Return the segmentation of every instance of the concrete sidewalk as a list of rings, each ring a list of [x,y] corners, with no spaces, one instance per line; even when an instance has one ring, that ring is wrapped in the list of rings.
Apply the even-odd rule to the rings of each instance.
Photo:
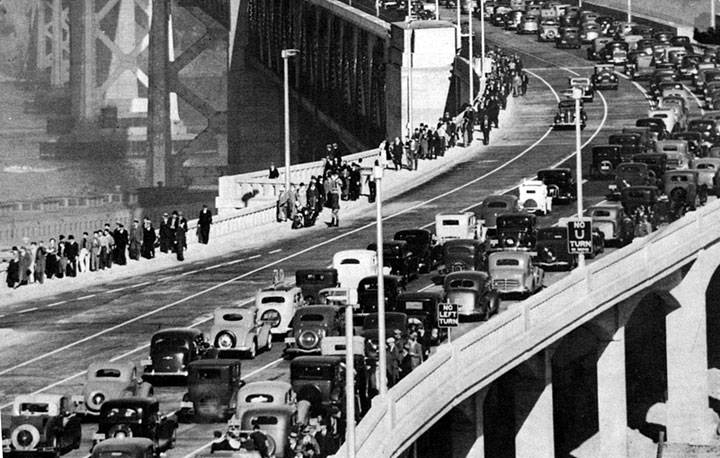
[[[146,274],[167,271],[169,276],[179,276],[185,271],[190,271],[193,265],[241,250],[255,249],[282,240],[287,240],[307,235],[311,231],[328,231],[324,222],[330,220],[329,209],[324,209],[317,219],[316,226],[292,231],[290,223],[269,223],[245,230],[241,233],[231,234],[211,239],[209,245],[189,244],[184,262],[177,261],[174,254],[164,254],[157,251],[157,257],[149,260],[131,261],[125,266],[114,265],[111,269],[87,273],[74,277],[46,280],[44,284],[32,284],[14,289],[2,287],[2,295],[0,299],[0,312],[2,307],[23,302],[46,298],[60,294],[134,278],[141,282],[146,280],[141,277]],[[420,160],[417,171],[386,169],[383,181],[383,199],[390,199],[414,188],[449,170],[457,164],[479,157],[493,145],[492,140],[497,145],[504,133],[507,133],[514,112],[520,105],[522,98],[509,97],[507,107],[500,115],[500,129],[493,129],[490,146],[483,146],[481,141],[474,141],[469,148],[459,147],[446,151],[445,155],[434,160]],[[374,214],[375,204],[369,204],[365,196],[356,201],[342,201],[340,213],[341,227],[363,216]],[[195,233],[189,232],[187,237],[195,237]]]

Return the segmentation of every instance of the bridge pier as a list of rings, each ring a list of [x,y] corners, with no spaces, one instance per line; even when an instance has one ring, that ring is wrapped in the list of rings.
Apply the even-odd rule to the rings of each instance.
[[[548,348],[540,352],[518,368],[519,376],[514,385],[516,428],[515,443],[516,458],[551,458],[555,457],[552,382],[552,349]]]
[[[484,411],[485,399],[488,392],[488,388],[484,388],[478,392],[473,396],[475,429],[475,440],[467,455],[468,458],[485,458],[485,443],[484,420]]]
[[[667,441],[673,443],[687,443],[697,445],[709,444],[717,429],[718,417],[709,407],[708,367],[706,329],[706,291],[720,259],[720,245],[713,245],[711,248],[700,252],[697,259],[679,284],[670,291],[670,295],[679,303],[680,307],[670,312],[666,317],[667,337],[667,361],[668,399],[666,404],[667,428]]]
[[[602,456],[622,457],[627,455],[627,397],[625,347],[625,320],[620,324],[616,318],[614,329],[609,330],[610,339],[605,342],[605,347],[598,349],[597,370],[597,395],[599,446]],[[618,312],[611,312],[614,318],[618,317]]]

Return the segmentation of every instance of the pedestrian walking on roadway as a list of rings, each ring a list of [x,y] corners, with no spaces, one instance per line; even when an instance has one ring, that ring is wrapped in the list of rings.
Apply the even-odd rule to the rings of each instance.
[[[175,246],[176,256],[178,261],[184,261],[184,253],[186,246],[186,234],[188,229],[186,220],[178,216],[178,220],[177,225],[175,228]]]
[[[150,259],[155,257],[155,248],[156,234],[150,219],[146,217],[143,223],[143,240],[141,250],[142,257],[146,259]],[[168,233],[170,233],[169,222],[168,223]],[[161,240],[161,248],[162,246],[162,238]],[[168,245],[165,252],[167,252]]]
[[[142,247],[143,239],[143,232],[138,220],[134,218],[129,234],[129,247],[128,251],[130,260],[139,260],[140,255]]]
[[[209,238],[210,228],[212,224],[212,212],[208,208],[204,203],[198,217],[198,242],[202,244],[206,244],[209,242]]]
[[[159,233],[159,240],[160,250],[163,254],[169,252],[171,248],[173,243],[174,235],[170,227],[170,222],[168,213],[163,213],[162,220],[160,224]]]
[[[521,95],[524,96],[526,95],[529,80],[527,72],[523,70],[522,72],[521,70]]]
[[[329,185],[330,190],[328,196],[329,207],[331,210],[331,221],[325,223],[330,227],[339,227],[339,221],[340,197],[342,190],[342,183],[338,175],[337,171],[333,171],[330,176]]]
[[[6,283],[9,288],[17,288],[20,283],[20,278],[19,274],[20,266],[19,251],[17,247],[12,247],[12,257],[10,260],[6,270]]]
[[[402,160],[404,147],[399,137],[395,137],[395,138],[391,146],[391,150],[393,165],[394,163],[395,170],[402,170]]]
[[[491,127],[491,123],[488,115],[485,112],[482,116],[480,123],[480,127],[483,134],[483,144],[488,145],[489,143]]]

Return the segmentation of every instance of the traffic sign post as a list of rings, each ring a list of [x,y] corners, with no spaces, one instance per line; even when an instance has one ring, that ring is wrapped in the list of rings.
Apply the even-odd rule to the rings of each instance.
[[[592,220],[589,218],[572,218],[568,220],[568,253],[580,255],[592,253]]]
[[[451,343],[451,328],[459,326],[459,321],[458,304],[441,303],[437,303],[437,319],[439,328],[448,328],[448,343]]]

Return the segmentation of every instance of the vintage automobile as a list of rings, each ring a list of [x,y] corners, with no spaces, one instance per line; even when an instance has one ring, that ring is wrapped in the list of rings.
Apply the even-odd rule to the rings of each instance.
[[[654,184],[660,187],[663,174],[668,168],[668,156],[663,153],[645,153],[636,155],[632,158],[634,163],[641,163],[647,165],[650,177],[647,184]]]
[[[557,49],[564,49],[568,48],[581,49],[582,43],[580,36],[580,31],[578,27],[560,27],[558,31],[558,36],[555,41]]]
[[[615,69],[613,65],[605,64],[595,65],[592,77],[592,83],[595,88],[601,90],[606,89],[617,90],[618,86],[618,76],[614,73]]]
[[[487,247],[486,243],[471,239],[459,239],[448,241],[443,247],[443,262],[439,269],[441,275],[449,272],[465,270],[486,270],[487,266]]]
[[[498,232],[498,243],[497,248],[507,250],[532,250],[535,246],[537,226],[537,220],[535,215],[523,213],[509,213],[498,216],[497,220]]]
[[[497,195],[491,195],[485,198],[481,204],[478,216],[482,225],[487,231],[487,238],[493,243],[497,243],[496,219],[498,215],[506,213],[511,213],[520,211],[519,199],[518,196],[507,194]]]
[[[153,395],[153,389],[150,383],[144,382],[135,364],[130,362],[107,362],[92,363],[88,368],[82,394],[77,396],[73,396],[72,400],[76,406],[76,413],[80,415],[98,415],[103,402],[108,399],[136,396],[146,397]]]
[[[717,142],[718,135],[717,128],[717,123],[715,120],[707,119],[692,119],[688,121],[687,131],[696,132],[700,133],[702,137],[703,141],[708,143],[713,144]]]
[[[400,240],[383,241],[383,264],[390,267],[390,274],[402,277],[406,282],[413,278],[417,277],[419,272],[419,258],[410,248],[407,242]],[[377,251],[377,246],[374,242],[366,246],[369,251]]]
[[[519,10],[513,10],[506,14],[506,18],[504,24],[504,30],[517,31],[521,24],[523,16],[523,12]]]
[[[605,44],[604,48],[599,53],[599,59],[601,62],[624,67],[628,60],[629,45],[623,41],[612,41]]]
[[[656,152],[663,154],[667,157],[667,169],[683,169],[688,168],[692,157],[688,150],[688,141],[680,140],[667,139],[656,143]]]
[[[688,149],[691,154],[696,157],[703,157],[710,151],[710,144],[706,143],[699,132],[694,132],[684,131],[682,132],[676,132],[671,135],[669,139],[685,140],[688,144]]]
[[[295,285],[301,289],[303,297],[308,304],[314,304],[318,297],[318,293],[321,289],[335,287],[339,286],[338,273],[336,269],[298,269],[295,274]]]
[[[222,307],[214,310],[214,319],[209,336],[209,341],[216,348],[223,352],[224,357],[239,358],[245,356],[254,359],[260,349],[269,351],[272,347],[271,322],[260,318],[259,309],[255,304],[242,307]]]
[[[164,415],[160,413],[158,399],[153,397],[144,398],[140,397],[132,397],[130,398],[112,399],[105,402],[102,406],[98,421],[98,427],[96,432],[93,436],[93,448],[98,444],[107,439],[135,438],[142,437],[152,440],[156,456],[160,453],[174,448],[178,423],[175,415]]]
[[[248,383],[242,386],[237,394],[237,398],[235,404],[235,412],[232,419],[238,419],[242,418],[244,411],[258,404],[289,406],[295,405],[295,395],[289,382],[277,380],[263,380]]]
[[[553,128],[559,130],[576,129],[575,110],[575,100],[563,100],[559,102],[557,112],[553,120]],[[580,125],[581,129],[584,129],[586,125],[587,115],[581,105],[580,116]]]
[[[616,200],[620,198],[624,189],[633,186],[642,186],[653,185],[657,182],[655,173],[651,171],[647,164],[635,162],[626,162],[618,165],[615,172],[615,178],[614,183],[608,186],[609,192],[608,199],[612,200]]]
[[[648,118],[656,118],[662,120],[665,128],[668,134],[678,130],[684,129],[684,126],[679,115],[677,110],[673,108],[668,108],[660,109],[656,108],[654,109],[648,110]]]
[[[647,210],[651,210],[654,209],[658,202],[660,197],[660,190],[655,186],[630,186],[623,189],[621,195],[621,202],[626,213],[632,215],[637,209],[641,207]]]
[[[720,195],[719,191],[720,181],[720,158],[694,158],[691,163],[691,168],[698,171],[698,182],[700,186],[705,186],[709,193],[717,196]]]
[[[81,421],[74,411],[70,396],[55,394],[47,394],[40,393],[16,396],[13,402],[9,424],[3,425],[9,435],[9,444],[2,444],[7,457],[18,455],[32,457],[51,456],[56,457],[63,453],[79,448],[81,441]]]
[[[553,18],[547,18],[541,20],[538,30],[538,42],[554,42],[559,34],[559,24],[557,20]]]
[[[207,457],[250,458],[262,458],[253,443],[251,436],[256,425],[266,437],[268,456],[279,458],[289,458],[293,456],[289,447],[289,439],[291,431],[295,430],[298,422],[298,414],[295,406],[266,404],[260,403],[246,409],[240,418],[234,417],[228,421],[227,429],[224,434],[218,430],[215,434],[216,438],[211,447],[211,453]]]
[[[568,232],[567,227],[558,226],[539,228],[537,235],[537,255],[535,261],[536,264],[546,269],[553,268],[570,270],[576,267],[578,262],[577,255],[570,254],[568,250]]]
[[[139,438],[129,437],[131,438],[109,439],[104,441],[95,446],[90,458],[155,458],[155,453],[154,444],[150,439],[144,438]]]
[[[288,359],[300,354],[319,354],[321,341],[326,336],[337,336],[344,335],[344,318],[343,309],[334,305],[313,305],[298,309],[291,323],[292,334],[285,338],[285,347],[282,355]]]
[[[397,298],[396,311],[407,315],[409,324],[423,327],[427,333],[430,333],[430,341],[432,345],[438,345],[447,338],[447,328],[439,328],[437,319],[438,305],[444,301],[444,294],[441,290],[437,291],[431,290],[426,290],[421,292],[403,293]]]
[[[233,414],[238,391],[243,383],[241,379],[241,361],[236,359],[205,359],[191,362],[188,366],[188,391],[183,397],[177,416],[182,421],[192,421],[198,423],[221,421],[225,421]]]
[[[694,210],[707,202],[708,190],[705,186],[699,184],[699,172],[695,170],[687,170],[677,170],[667,171],[663,178],[664,192],[668,197],[671,202],[676,204],[681,203],[691,210]]]
[[[283,335],[287,333],[289,329],[289,324],[296,310],[306,304],[300,288],[287,283],[280,283],[260,290],[255,297],[255,303],[261,321],[270,323],[271,327],[271,335]]]
[[[592,43],[595,39],[599,37],[601,32],[599,25],[593,21],[589,22],[582,22],[581,29],[580,38],[583,44]]]
[[[648,148],[640,134],[632,134],[622,133],[620,134],[614,134],[609,136],[608,144],[621,145],[621,156],[624,162],[629,162],[634,155],[644,153]]]
[[[518,188],[519,192],[519,200],[521,207],[521,211],[534,214],[546,215],[551,212],[553,199],[549,194],[548,187],[540,180],[524,180]],[[496,223],[497,225],[497,216]]]
[[[672,110],[676,113],[678,127],[682,130],[686,128],[688,119],[688,110],[687,103],[683,97],[671,96],[666,97],[662,97],[658,102],[656,110]]]
[[[414,253],[418,260],[419,272],[423,273],[427,273],[434,269],[438,262],[441,255],[439,248],[436,244],[432,233],[425,229],[410,229],[398,231],[394,234],[393,239],[407,242],[409,249]]]
[[[369,313],[377,311],[377,295],[378,287],[377,280],[377,275],[362,278],[358,286],[358,294],[357,309],[354,310],[358,313]],[[406,290],[405,283],[401,277],[390,275],[383,275],[384,284],[385,306],[388,311],[394,310],[396,298],[400,294]]]
[[[488,273],[475,271],[462,271],[448,274],[444,280],[444,289],[448,303],[454,304],[458,304],[458,314],[460,319],[481,318],[487,321],[494,313],[498,313],[500,305],[500,298],[492,283],[492,279]]]
[[[385,313],[385,334],[382,339],[383,343],[388,338],[392,336],[394,330],[400,330],[403,336],[406,336],[410,322],[410,318],[407,314],[393,311]],[[378,325],[379,321],[379,313],[371,313],[364,316],[362,322],[362,327],[359,329],[361,337],[374,343],[380,342]]]
[[[435,232],[437,241],[439,245],[443,245],[446,241],[454,239],[477,239],[484,240],[484,229],[478,221],[474,212],[469,211],[460,213],[440,213],[435,215]]]
[[[489,258],[489,268],[488,272],[491,277],[494,288],[501,294],[513,294],[532,295],[543,287],[544,271],[535,265],[531,254],[526,252],[510,251],[492,252]]]
[[[290,380],[298,402],[305,401],[311,403],[310,415],[345,412],[345,355],[320,355],[318,356],[300,356],[291,361],[290,368]],[[355,353],[354,358],[355,380],[355,394],[360,399],[359,406],[367,405],[369,382],[370,373],[368,374],[364,355]],[[364,351],[363,344],[353,346],[355,350]],[[356,413],[362,415],[362,409],[355,409],[361,411]]]
[[[201,359],[209,347],[205,341],[203,333],[199,330],[194,328],[169,328],[164,330],[157,331],[151,338],[149,356],[141,361],[144,371],[142,376],[144,380],[157,384],[168,379],[179,379],[183,382],[187,375],[187,365],[194,360]]]
[[[333,259],[333,268],[338,271],[339,286],[343,288],[348,288],[356,290],[361,279],[368,276],[377,275],[378,271],[377,252],[369,250],[350,249],[352,250],[343,250],[334,254]],[[384,266],[385,273],[389,274],[391,268]],[[356,302],[358,298],[351,298],[351,302]]]
[[[538,18],[537,16],[525,14],[522,17],[517,27],[517,34],[537,34],[539,26],[538,25]]]
[[[633,80],[643,80],[650,79],[654,72],[654,60],[652,55],[639,51],[634,51],[629,53],[627,63],[626,62],[624,73]]]
[[[603,234],[603,238],[606,245],[613,244],[617,246],[624,246],[632,241],[634,234],[632,221],[627,218],[622,205],[615,203],[610,203],[606,204],[599,204],[591,207],[587,210],[587,214],[592,220],[593,229],[596,229]]]
[[[622,148],[621,145],[614,145],[593,146],[591,152],[592,159],[590,166],[590,177],[594,179],[613,179],[615,169],[623,160],[621,153]]]
[[[582,102],[587,102],[592,103],[594,99],[594,87],[590,78],[582,77],[574,77],[568,79],[568,92],[569,90],[568,97],[572,97],[572,88],[580,88],[582,91]],[[574,107],[574,100],[573,105]]]
[[[647,150],[654,150],[658,137],[657,133],[647,127],[640,127],[636,126],[634,127],[623,127],[622,132],[624,134],[631,134],[639,136],[641,145]]]
[[[600,60],[600,54],[607,44],[613,41],[611,37],[601,36],[594,40],[590,46],[587,50],[587,56],[588,60]]]
[[[558,203],[569,203],[576,199],[576,183],[569,168],[556,168],[552,169],[543,169],[537,172],[537,177],[546,185],[548,192],[548,196],[552,198],[553,204]]]
[[[647,127],[650,131],[656,133],[658,141],[665,139],[670,133],[667,131],[665,123],[663,119],[657,118],[651,117],[653,118],[643,118],[637,119],[635,123],[636,127]]]

